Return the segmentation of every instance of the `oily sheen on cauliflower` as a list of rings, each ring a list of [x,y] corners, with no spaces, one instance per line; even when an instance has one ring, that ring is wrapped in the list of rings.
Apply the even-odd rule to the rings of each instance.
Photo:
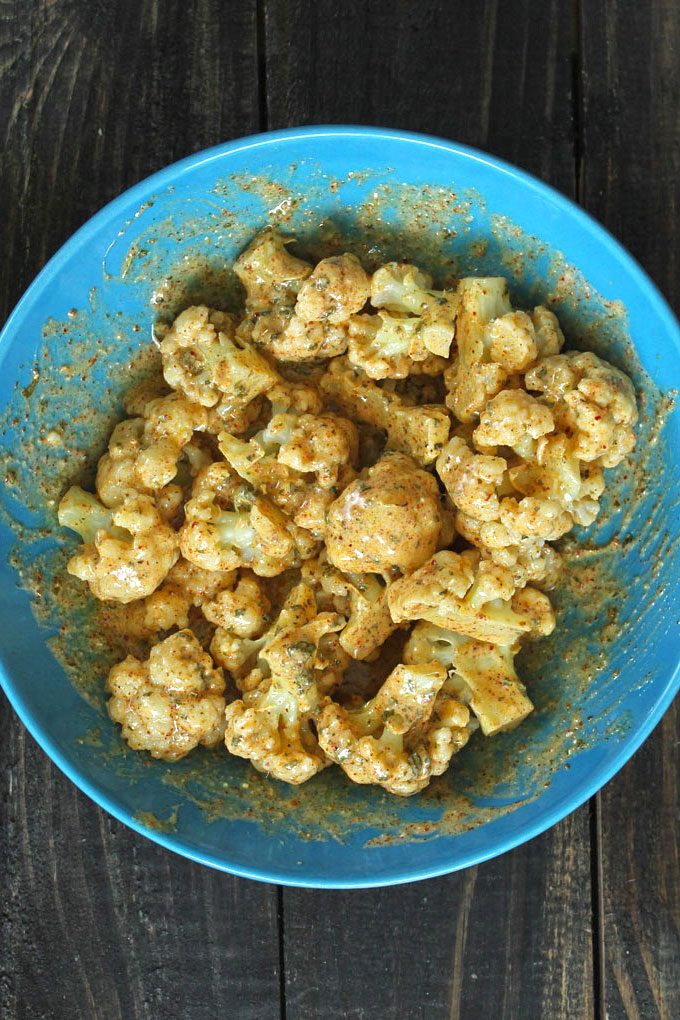
[[[259,683],[244,691],[241,699],[231,703],[226,710],[226,746],[235,755],[249,759],[258,769],[292,784],[304,782],[327,765],[328,761],[320,749],[313,725],[324,692],[328,690],[328,674],[333,675],[334,634],[344,626],[346,620],[335,612],[316,612],[310,590],[301,585],[288,600],[280,621],[270,634],[266,636],[256,654],[261,665],[258,671]]]
[[[58,521],[82,539],[66,568],[108,606],[104,618],[134,650],[108,675],[109,713],[130,747],[172,763],[201,745],[238,757],[275,780],[297,785],[336,764],[352,782],[377,785],[398,796],[412,796],[441,774],[469,740],[500,739],[534,710],[530,691],[514,665],[523,643],[550,635],[556,620],[548,594],[564,569],[558,541],[574,528],[591,526],[599,514],[608,472],[634,450],[637,409],[633,384],[621,370],[591,352],[568,350],[557,316],[547,305],[515,309],[505,278],[470,277],[444,282],[404,258],[368,268],[355,253],[333,249],[314,262],[302,256],[304,241],[266,225],[245,248],[232,266],[242,289],[240,306],[215,299],[180,309],[172,322],[157,323],[158,369],[127,393],[126,418],[116,425],[97,467],[93,493],[73,485],[59,502]]]
[[[407,797],[424,788],[432,777],[445,772],[453,754],[464,746],[468,739],[469,710],[452,696],[441,700],[438,696],[446,680],[446,668],[434,661],[427,664],[415,666],[399,665],[393,670],[375,697],[359,708],[345,708],[328,698],[322,705],[316,724],[319,742],[329,759],[337,763],[354,783],[377,784],[394,793]]]

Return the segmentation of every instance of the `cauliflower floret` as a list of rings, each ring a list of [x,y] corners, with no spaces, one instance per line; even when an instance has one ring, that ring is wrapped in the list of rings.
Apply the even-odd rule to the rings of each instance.
[[[446,359],[430,353],[424,343],[422,322],[419,318],[389,311],[383,309],[379,313],[356,315],[349,321],[348,360],[363,370],[370,379],[403,379],[413,372],[424,374],[440,374],[447,365]]]
[[[306,414],[317,415],[321,413],[323,406],[323,402],[317,390],[310,386],[297,382],[293,383],[283,380],[268,389],[266,396],[271,404],[271,415],[274,416],[281,413],[290,413],[298,415]]]
[[[357,258],[350,253],[321,260],[315,267],[311,274],[301,285],[295,307],[295,314],[302,322],[309,323],[321,320],[334,325],[339,325],[347,321],[354,313],[359,312],[368,299],[370,291],[369,278]]]
[[[387,600],[388,585],[375,575],[355,573],[344,574],[328,562],[325,549],[318,558],[306,561],[302,568],[302,579],[317,591],[317,603],[325,598],[336,611],[347,617],[347,624],[339,635],[339,644],[354,660],[365,660],[373,657],[386,640],[397,628],[391,617]]]
[[[465,636],[421,620],[415,627],[404,648],[404,662],[415,665],[436,660],[451,671],[442,692],[450,692],[471,708],[479,722],[484,735],[489,736],[514,728],[532,712],[534,706],[526,693],[526,688],[517,678],[513,661],[517,646],[499,646],[487,642],[472,640]]]
[[[543,358],[558,354],[564,344],[564,337],[557,318],[555,314],[543,306],[536,306],[531,314],[535,332],[534,334],[538,357]]]
[[[483,447],[508,446],[521,457],[528,460],[535,456],[536,440],[554,429],[554,420],[550,409],[521,389],[503,390],[493,397],[481,413],[480,422],[473,432],[473,441]]]
[[[461,437],[454,435],[443,449],[436,462],[436,469],[454,505],[462,511],[482,521],[498,519],[500,507],[497,491],[503,482],[508,463],[501,457],[475,454]]]
[[[225,744],[231,753],[249,759],[257,769],[288,783],[300,784],[329,764],[320,749],[311,725],[322,698],[320,683],[329,665],[328,647],[324,647],[324,639],[333,636],[345,623],[344,618],[334,613],[320,613],[301,625],[280,628],[259,653],[271,672],[252,690],[244,691],[243,698],[227,706]]]
[[[518,592],[511,572],[488,560],[481,560],[478,552],[469,550],[461,554],[446,550],[438,553],[411,575],[392,582],[388,594],[390,611],[394,622],[422,619],[469,636],[496,644],[511,645],[523,633],[550,634],[554,628],[554,615],[548,598],[541,592],[528,588]],[[527,592],[532,592],[528,603],[521,598]]]
[[[288,316],[282,312],[277,319],[278,330],[269,329],[266,336],[269,349],[278,359],[291,362],[304,361],[314,358],[330,358],[344,353],[347,348],[346,322],[354,312],[359,311],[368,298],[369,288],[368,277],[355,256],[347,254],[322,260],[300,286],[295,305]],[[253,332],[254,339],[261,339],[261,330],[258,323]]]
[[[560,355],[544,358],[528,372],[525,381],[528,389],[539,391],[552,406],[554,418],[559,428],[574,436],[573,452],[578,459],[590,462],[596,461],[604,468],[616,466],[635,446],[633,426],[637,420],[637,409],[634,390],[630,379],[622,372],[590,352],[569,352]]]
[[[345,358],[338,358],[331,362],[319,385],[327,398],[349,417],[384,430],[387,435],[387,448],[409,454],[420,464],[427,465],[434,461],[448,439],[450,424],[450,419],[444,407],[436,405],[422,405],[415,407],[406,405],[398,395],[377,385],[351,366]]]
[[[323,620],[330,618],[326,606],[320,607],[312,589],[307,583],[300,583],[290,591],[277,617],[267,630],[254,637],[242,637],[234,631],[222,626],[217,627],[210,648],[213,657],[218,664],[229,670],[240,690],[245,691],[253,690],[272,674],[267,650],[279,636],[288,634],[299,628],[309,625],[320,615],[319,610],[323,608]],[[340,681],[349,661],[349,656],[340,645],[336,631],[340,626],[322,636],[317,648],[316,664],[321,672],[315,673],[315,681],[321,694],[329,693]],[[329,606],[330,613],[339,623],[339,618],[334,606]]]
[[[308,486],[304,493],[304,497],[293,517],[293,521],[297,526],[310,532],[317,541],[325,540],[327,529],[327,511],[330,505],[337,497],[356,477],[356,471],[350,466],[345,466],[340,469],[336,484],[328,488],[324,488],[317,484]]]
[[[348,340],[346,326],[335,326],[324,321],[304,322],[298,315],[292,315],[279,332],[266,334],[267,348],[274,357],[282,361],[291,362],[307,361],[311,359],[324,359],[341,355],[346,351]],[[257,338],[262,334],[256,328],[253,332],[253,339]]]
[[[335,324],[330,317],[307,320],[303,316],[309,305],[314,284],[310,284],[305,294],[300,309],[296,310],[297,298],[312,270],[309,264],[293,257],[286,250],[285,245],[291,242],[292,238],[285,239],[273,230],[269,229],[262,232],[239,258],[234,267],[237,274],[246,287],[246,317],[237,330],[236,336],[264,345],[271,356],[284,361],[297,361],[337,355],[346,351],[347,338],[344,326]],[[343,263],[336,277],[346,274],[348,287],[346,298],[350,304],[357,299],[354,286],[349,281],[350,270],[347,263]],[[330,297],[329,306],[333,305],[333,319],[342,318],[344,306],[341,296],[341,288],[334,297]]]
[[[265,410],[264,395],[256,397],[243,407],[230,410],[219,402],[215,407],[208,409],[208,421],[207,430],[210,434],[215,435],[223,430],[235,435],[241,435],[250,431],[262,421]]]
[[[171,387],[182,392],[191,400],[206,407],[213,407],[221,397],[220,389],[216,382],[216,376],[222,363],[235,348],[231,340],[235,325],[235,318],[228,314],[200,305],[190,307],[179,314],[160,345],[164,377]]]
[[[70,573],[87,582],[93,594],[101,600],[114,600],[125,603],[148,596],[159,586],[179,556],[177,534],[162,519],[151,497],[135,493],[130,493],[119,507],[108,510],[95,497],[76,486],[69,489],[59,504],[58,523],[78,533],[85,542],[81,552],[69,560],[67,568]]]
[[[593,523],[599,512],[599,500],[604,490],[605,484],[602,472],[596,464],[580,462],[574,451],[574,441],[562,433],[543,437],[538,441],[535,461],[521,464],[510,469],[508,473],[509,479],[514,488],[523,495],[558,501],[576,523],[586,527]]]
[[[239,431],[245,430],[260,410],[258,398],[270,388],[280,382],[280,376],[265,358],[243,340],[234,338],[234,317],[210,309],[205,306],[193,306],[182,312],[161,344],[161,353],[166,381],[197,403],[211,409],[209,421],[215,418],[225,426],[228,421]]]
[[[513,497],[503,499],[500,505],[500,522],[511,532],[515,532],[523,536],[542,539],[546,541],[555,541],[571,530],[573,523],[572,517],[562,506],[558,500],[529,496],[518,501]]]
[[[491,339],[487,327],[490,323],[512,311],[505,279],[498,277],[483,278],[465,278],[460,280],[457,289],[458,310],[456,326],[457,355],[452,366],[445,372],[445,381],[449,393],[446,402],[460,422],[472,421],[483,409],[490,398],[500,391],[507,378],[507,371],[498,363],[492,360],[491,349]]]
[[[177,591],[164,583],[146,598],[122,605],[117,616],[120,631],[127,637],[131,637],[151,639],[156,637],[160,632],[188,628],[190,603]]]
[[[228,465],[212,465],[211,479],[214,484],[205,484],[200,472],[191,497],[185,507],[185,522],[179,533],[179,542],[182,556],[206,570],[229,570],[239,567],[249,567],[259,576],[273,576],[299,564],[314,554],[317,545],[310,534],[297,526],[268,500],[243,487],[237,488],[231,497],[234,509],[224,509],[219,491],[216,468],[220,467],[227,478],[227,487],[232,485],[232,477]]]
[[[179,760],[199,744],[211,747],[219,743],[224,734],[225,686],[222,670],[214,667],[213,661],[190,630],[180,631],[154,646],[147,661],[143,663],[131,655],[110,670],[106,687],[111,696],[107,706],[111,719],[122,726],[122,736],[133,750],[146,750],[154,757],[169,761]]]
[[[490,322],[486,330],[490,348],[491,361],[499,364],[510,374],[524,371],[535,361],[538,351],[536,342],[534,325],[530,316],[524,311],[513,311],[505,314]]]
[[[310,483],[309,475],[314,475],[317,485],[326,490],[336,485],[341,471],[356,462],[358,451],[358,438],[356,427],[349,420],[330,414],[321,416],[306,414],[299,415],[284,413],[274,415],[266,427],[245,443],[224,432],[218,435],[220,450],[237,473],[257,489],[264,492],[287,511],[294,513],[299,509]]]
[[[326,489],[336,485],[341,468],[348,466],[355,466],[358,454],[358,437],[356,426],[348,419],[330,414],[319,416],[304,414],[291,423],[290,431],[280,446],[277,458],[279,462],[301,473],[314,474],[319,487]]]
[[[377,784],[398,795],[409,796],[423,789],[432,777],[445,771],[453,754],[464,746],[468,739],[469,711],[454,698],[439,699],[438,695],[446,680],[446,669],[437,661],[416,666],[398,665],[390,674],[375,697],[359,709],[347,709],[328,699],[323,703],[316,722],[319,742],[327,756],[341,766],[352,781],[362,784]]]
[[[236,571],[205,570],[181,557],[167,575],[166,584],[175,588],[192,606],[201,607],[207,602],[213,600],[223,590],[232,587],[237,578]]]
[[[205,571],[181,557],[168,573],[164,582],[147,598],[125,605],[121,620],[123,632],[127,635],[149,638],[174,628],[183,629],[189,626],[189,612],[192,606],[202,607],[205,602],[215,599],[222,590],[232,588],[237,576],[237,571]]]
[[[313,272],[310,264],[293,256],[287,251],[286,246],[294,241],[294,237],[284,237],[271,227],[267,227],[258,234],[234,263],[234,272],[246,289],[246,311],[254,308],[266,311],[284,303],[292,311],[301,283]]]
[[[302,503],[308,484],[306,479],[286,465],[279,462],[276,455],[291,426],[293,415],[276,415],[266,428],[246,442],[225,432],[220,432],[218,437],[219,449],[234,472],[256,490],[263,493],[287,513],[294,515]]]
[[[121,421],[115,426],[109,441],[108,452],[101,457],[98,464],[95,485],[97,493],[103,504],[108,507],[115,507],[121,503],[130,490],[141,491],[145,488],[137,474],[136,467],[139,454],[141,450],[144,430],[144,419],[139,417]]]
[[[456,292],[432,290],[432,278],[412,265],[393,262],[380,267],[373,275],[371,282],[371,303],[375,308],[410,316],[415,320],[415,329],[425,350],[444,358],[448,357],[454,335],[458,300]]]
[[[558,581],[562,568],[562,560],[559,554],[541,538],[523,536],[499,521],[484,522],[459,511],[455,520],[456,529],[463,538],[480,549],[482,558],[488,559],[509,570],[518,589],[527,584],[533,584],[543,589],[553,588]]]
[[[401,453],[385,453],[379,461],[348,486],[327,511],[326,543],[329,561],[341,570],[368,573],[381,573],[397,567],[406,573],[422,564],[435,550],[442,525],[442,509],[437,483],[432,475],[418,467],[412,459]]]
[[[350,462],[357,459],[358,439],[355,427],[351,422],[330,414],[322,416],[283,413],[274,415],[267,426],[246,443],[225,432],[219,434],[220,449],[233,469],[254,488],[268,497],[288,515],[297,526],[310,532],[317,541],[326,534],[326,511],[336,497],[357,475]]]
[[[202,607],[204,616],[210,621],[242,638],[251,638],[260,636],[265,629],[270,618],[271,603],[263,591],[261,585],[255,577],[243,572],[234,590],[225,588],[216,593],[214,597],[204,602]]]
[[[276,619],[266,631],[255,636],[247,637],[237,634],[234,630],[218,625],[211,646],[211,652],[216,662],[227,669],[234,677],[238,683],[249,673],[254,670],[258,675],[255,686],[270,674],[269,666],[261,656],[263,649],[281,631],[298,627],[310,622],[317,613],[317,603],[312,590],[307,584],[298,584],[289,593]]]
[[[99,461],[96,479],[96,488],[100,498],[105,505],[112,507],[119,505],[130,491],[153,493],[160,499],[175,495],[174,510],[166,516],[171,517],[181,501],[182,494],[168,488],[176,479],[181,460],[191,470],[200,451],[191,442],[194,433],[204,431],[207,425],[206,409],[178,394],[171,394],[149,401],[145,406],[145,416],[122,421],[114,429],[110,439],[108,451]]]

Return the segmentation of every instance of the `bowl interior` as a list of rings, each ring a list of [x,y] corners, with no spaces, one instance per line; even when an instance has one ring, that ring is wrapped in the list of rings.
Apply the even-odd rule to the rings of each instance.
[[[250,138],[179,163],[127,192],[87,223],[44,269],[7,322],[0,345],[1,448],[4,485],[0,517],[0,585],[3,685],[24,722],[57,764],[90,795],[123,821],[187,856],[251,877],[308,885],[356,886],[394,882],[445,872],[491,856],[541,831],[586,799],[621,766],[659,719],[678,686],[677,545],[680,528],[680,417],[665,394],[680,383],[678,329],[666,306],[640,269],[605,232],[560,196],[530,178],[478,154],[423,138],[366,130],[325,129]],[[570,345],[591,348],[632,374],[642,409],[636,456],[611,474],[601,522],[567,542],[567,581],[556,594],[557,633],[527,648],[519,663],[537,710],[518,730],[491,740],[475,739],[426,793],[404,801],[376,789],[353,787],[334,769],[293,790],[255,772],[246,762],[204,750],[171,767],[126,750],[105,712],[102,681],[114,657],[90,601],[63,569],[78,542],[57,527],[55,512],[61,492],[72,480],[90,481],[112,425],[122,415],[121,394],[153,364],[152,323],[199,299],[227,307],[239,298],[230,264],[251,236],[268,222],[296,235],[300,251],[318,257],[335,249],[352,249],[369,263],[406,256],[430,270],[440,282],[465,273],[506,275],[518,304],[549,303],[559,314]]]

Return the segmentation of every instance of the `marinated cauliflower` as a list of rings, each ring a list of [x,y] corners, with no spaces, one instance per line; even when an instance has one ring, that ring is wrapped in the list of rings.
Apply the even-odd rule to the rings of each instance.
[[[498,362],[493,360],[491,344],[492,340],[487,327],[496,320],[512,311],[505,279],[498,277],[484,278],[467,278],[460,280],[457,290],[458,307],[456,325],[457,353],[450,368],[446,370],[444,377],[449,391],[447,404],[460,422],[472,421],[484,408],[489,399],[501,390],[508,376],[507,370]]]
[[[542,538],[523,536],[498,520],[485,522],[459,511],[455,519],[456,530],[462,537],[480,550],[482,558],[489,559],[510,571],[517,589],[529,583],[544,589],[553,588],[559,579],[563,563],[558,552]]]
[[[484,447],[508,446],[519,456],[529,460],[533,456],[536,440],[554,430],[554,421],[550,408],[533,398],[523,390],[517,389],[503,390],[490,400],[480,415],[480,421],[473,433],[473,441],[478,445]]]
[[[130,655],[110,671],[106,684],[107,691],[111,696],[106,707],[112,720],[121,725],[123,737],[132,749],[148,751],[153,757],[176,762],[199,744],[212,748],[222,740],[225,729],[225,683],[221,669],[215,667],[209,654],[203,651],[199,641],[190,630],[181,630],[153,646],[148,661],[142,662]]]
[[[271,672],[255,689],[244,692],[243,697],[227,706],[225,742],[228,749],[235,755],[249,759],[257,769],[292,784],[302,783],[329,764],[320,748],[312,725],[322,698],[320,683],[328,666],[327,655],[323,647],[323,638],[341,629],[345,622],[343,617],[332,613],[321,613],[301,625],[280,629],[260,652]]]
[[[107,453],[100,459],[95,482],[98,495],[104,504],[111,507],[118,506],[130,492],[155,493],[159,501],[171,497],[171,512],[163,515],[171,518],[182,497],[179,485],[174,485],[174,493],[171,488],[184,464],[185,471],[193,475],[202,458],[201,448],[192,443],[195,432],[204,432],[208,424],[205,409],[180,394],[172,394],[149,401],[144,408],[144,416],[125,420],[115,427],[111,436]]]
[[[108,510],[93,496],[78,487],[71,487],[60,503],[58,513],[59,524],[79,533],[84,543],[81,552],[71,558],[67,565],[68,572],[87,582],[93,595],[102,600],[113,600],[125,603],[150,595],[161,583],[180,555],[176,533],[162,518],[150,496],[132,493],[116,508]]]
[[[356,661],[372,658],[398,626],[392,619],[387,600],[388,584],[375,574],[353,572],[344,574],[329,562],[325,550],[319,557],[305,562],[302,568],[302,578],[321,596],[316,599],[323,604],[324,600],[338,612],[347,617],[347,623],[339,635],[340,646]]]
[[[316,544],[311,534],[296,525],[271,502],[243,485],[233,486],[233,475],[227,463],[215,463],[208,471],[200,472],[193,487],[191,499],[185,504],[185,521],[178,534],[180,551],[187,560],[206,570],[229,570],[239,567],[249,567],[259,576],[274,576],[297,565],[314,554]],[[225,488],[232,489],[226,501],[223,494]]]
[[[557,426],[574,437],[574,454],[578,459],[589,462],[597,461],[603,468],[615,467],[635,446],[633,426],[637,420],[637,410],[634,391],[631,381],[623,372],[589,352],[569,352],[561,355],[544,358],[526,374],[526,388],[542,393],[543,399],[550,403]]]
[[[458,303],[456,292],[432,290],[432,277],[410,264],[391,262],[381,267],[372,275],[370,296],[371,304],[382,312],[383,308],[413,320],[413,332],[418,334],[424,350],[447,359],[453,341]]]
[[[418,467],[412,459],[401,453],[386,453],[377,463],[349,485],[327,511],[326,546],[330,563],[345,572],[384,573],[396,568],[407,573],[420,565],[435,551],[442,524],[442,508],[437,484],[432,475]]]
[[[408,406],[397,394],[381,388],[364,376],[343,359],[335,359],[329,365],[327,371],[320,381],[320,387],[328,400],[346,415],[385,431],[387,438],[387,448],[408,454],[421,465],[432,464],[448,439],[450,420],[445,408],[437,405]]]
[[[355,313],[359,312],[368,300],[370,292],[370,281],[357,257],[348,253],[338,256],[324,259],[320,261],[300,287],[295,306],[295,314],[302,322],[310,323],[322,320],[336,326],[344,323]]]
[[[453,697],[439,700],[438,695],[447,677],[446,669],[437,661],[416,666],[398,665],[388,677],[375,697],[359,709],[348,709],[328,699],[322,705],[316,722],[319,744],[329,759],[337,763],[354,782],[362,784],[377,784],[394,793],[407,797],[423,789],[432,777],[445,771],[453,754],[464,746],[468,739],[469,711]]]
[[[481,521],[493,520],[498,517],[500,510],[498,491],[505,477],[507,462],[501,457],[478,454],[473,452],[463,438],[454,435],[448,442],[437,459],[436,464],[437,473],[444,484],[453,503],[459,510]]]
[[[237,474],[256,488],[266,493],[285,510],[295,512],[301,505],[307,488],[313,482],[323,489],[329,489],[336,485],[338,478],[356,463],[358,450],[357,429],[351,421],[332,414],[320,416],[308,414],[281,413],[273,415],[267,426],[246,443],[222,431],[218,437],[221,452]]]
[[[417,624],[404,648],[404,662],[415,665],[435,659],[450,671],[442,690],[451,692],[473,711],[486,737],[514,728],[533,711],[533,705],[526,693],[526,689],[517,678],[513,661],[517,646],[501,646],[469,638],[453,631],[422,621]]]
[[[426,374],[440,374],[447,365],[446,359],[432,354],[425,345],[422,324],[419,318],[391,312],[382,308],[378,313],[353,316],[348,327],[348,361],[359,368],[371,379],[402,379],[415,372]]]
[[[235,321],[233,316],[201,305],[188,308],[177,317],[160,345],[164,378],[172,388],[185,394],[190,400],[207,407],[213,407],[221,397],[216,377],[220,372],[221,366],[234,348],[230,338],[233,334]]]
[[[157,329],[161,369],[126,395],[126,418],[115,427],[96,471],[96,496],[74,485],[59,503],[58,522],[78,533],[84,544],[67,566],[107,607],[104,622],[135,649],[108,674],[109,712],[130,747],[173,762],[200,744],[240,757],[274,779],[297,785],[336,763],[352,781],[410,797],[442,773],[475,731],[481,740],[513,729],[534,710],[514,662],[523,642],[551,634],[556,620],[546,591],[557,585],[563,564],[556,542],[575,526],[591,526],[600,512],[606,473],[635,448],[636,396],[629,377],[591,352],[566,351],[558,318],[548,307],[513,308],[505,278],[465,277],[452,289],[434,289],[432,276],[407,261],[387,262],[370,275],[355,255],[337,251],[313,264],[292,254],[294,239],[266,226],[233,264],[245,296],[240,312],[194,304]],[[140,641],[151,649],[141,662]]]
[[[472,637],[502,645],[513,644],[523,633],[550,634],[554,628],[555,617],[546,594],[530,587],[516,589],[512,572],[488,560],[480,559],[479,553],[470,550],[460,554],[450,551],[439,552],[411,575],[393,582],[388,593],[390,612],[395,622],[421,619]]]

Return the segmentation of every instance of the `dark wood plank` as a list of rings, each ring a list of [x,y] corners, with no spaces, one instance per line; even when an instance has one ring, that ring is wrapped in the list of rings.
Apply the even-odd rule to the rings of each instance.
[[[211,871],[170,854],[109,818],[65,780],[22,729],[4,697],[0,701],[0,1016],[12,1020],[71,1017],[124,1020],[210,1020],[217,1016],[272,1020],[280,1016],[279,952],[276,890]],[[199,0],[192,4],[160,4],[155,0],[119,0],[114,4],[53,0],[5,0],[0,6],[0,137],[4,143],[0,174],[0,212],[4,249],[0,267],[0,320],[45,260],[81,222],[124,188],[168,162],[202,147],[258,129],[255,0],[227,6],[216,0]]]
[[[499,1017],[586,1020],[594,1016],[591,917],[589,810],[587,806],[540,839],[478,869],[418,885],[355,893],[313,893],[287,889],[283,893],[287,1020],[326,1018],[330,1002],[336,1014],[349,1018],[376,1016],[384,1020]],[[268,118],[271,127],[318,122],[363,122],[432,132],[487,149],[527,168],[568,193],[574,193],[575,177],[572,77],[572,30],[569,5],[558,3],[437,2],[376,4],[346,3],[265,0]]]
[[[60,774],[22,729],[12,725],[3,709],[4,732],[10,739],[3,753],[3,802],[0,808],[0,850],[2,889],[0,953],[0,1016],[17,1020],[74,1016],[99,1020],[164,1019],[214,1020],[217,1015],[249,1020],[279,1020],[279,991],[276,889],[238,879],[186,861],[130,831],[102,812]]]
[[[608,0],[595,4],[583,4],[583,129],[583,203],[614,232],[642,263],[678,312],[680,308],[680,244],[680,150],[678,143],[680,99],[680,8],[670,0],[639,4],[631,0]],[[675,1020],[680,1014],[680,861],[680,717],[676,703],[629,765],[601,793],[602,932],[604,941],[603,1013],[610,1020]]]
[[[255,0],[226,5],[217,0],[196,0],[191,4],[164,4],[154,0],[118,0],[114,3],[88,3],[81,0],[6,0],[0,6],[0,135],[3,145],[0,221],[3,225],[4,257],[0,266],[0,307],[6,314],[43,263],[83,221],[120,192],[166,164],[212,144],[259,130]]]
[[[290,1020],[314,1020],[329,1017],[328,1004],[333,1002],[333,1014],[351,1020],[378,1017],[382,1020],[469,1020],[487,1017],[584,1020],[594,1015],[588,902],[589,872],[587,814],[578,812],[546,834],[498,860],[445,878],[390,889],[323,893],[287,889],[284,894],[284,957],[286,968],[286,1017]]]
[[[361,0],[321,0],[313,6],[304,0],[263,0],[265,9],[268,119],[271,128],[310,123],[366,123],[433,133],[501,155],[570,193],[574,183],[571,87],[571,27],[569,6],[560,0],[501,2],[497,0],[456,0],[455,4],[432,0],[366,3]]]

